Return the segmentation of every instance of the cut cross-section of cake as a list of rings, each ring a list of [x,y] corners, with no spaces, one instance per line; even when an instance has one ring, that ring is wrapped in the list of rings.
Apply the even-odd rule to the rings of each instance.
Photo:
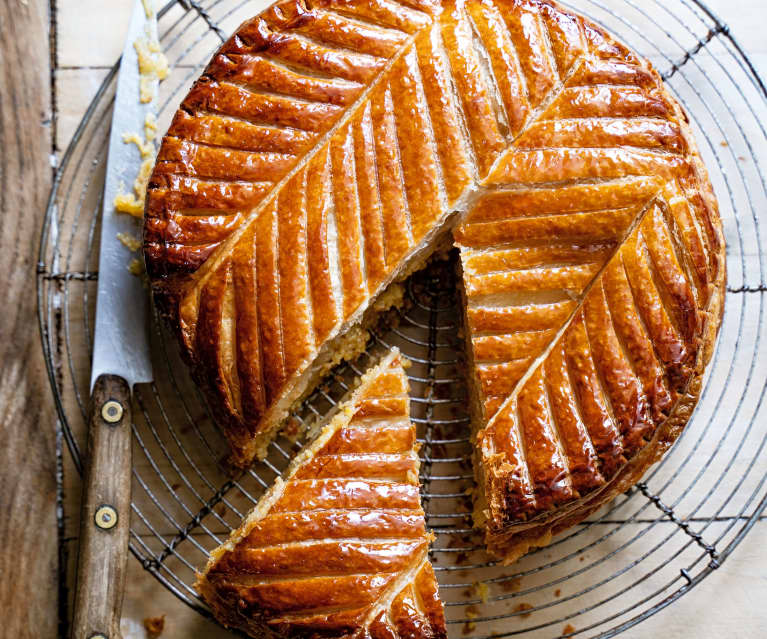
[[[312,442],[296,457],[282,478],[278,479],[225,544],[214,550],[203,573],[198,576],[197,589],[222,624],[244,630],[251,635],[349,637],[428,639],[446,637],[444,614],[428,552],[432,536],[426,530],[424,513],[420,504],[416,434],[409,416],[408,382],[400,353],[395,349],[362,377],[361,382]]]

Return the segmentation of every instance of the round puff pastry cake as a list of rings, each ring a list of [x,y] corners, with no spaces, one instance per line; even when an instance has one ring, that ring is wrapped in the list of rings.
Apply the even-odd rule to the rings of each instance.
[[[428,552],[432,535],[426,531],[424,513],[420,504],[418,476],[419,460],[414,426],[409,417],[408,383],[400,354],[395,348],[377,365],[364,374],[359,385],[312,442],[299,453],[282,478],[276,481],[226,543],[213,551],[204,572],[198,576],[197,589],[223,625],[239,628],[254,636],[313,636],[379,639],[447,639],[444,614]]]
[[[725,277],[724,242],[715,199],[684,114],[651,66],[597,26],[549,0],[284,0],[242,25],[218,52],[182,104],[161,146],[148,191],[144,234],[146,263],[158,304],[176,331],[195,378],[203,386],[240,466],[262,453],[293,407],[331,366],[365,347],[365,327],[402,298],[398,283],[449,241],[459,248],[475,436],[476,524],[485,527],[489,549],[508,562],[581,519],[631,485],[675,440],[694,408],[721,319]]]

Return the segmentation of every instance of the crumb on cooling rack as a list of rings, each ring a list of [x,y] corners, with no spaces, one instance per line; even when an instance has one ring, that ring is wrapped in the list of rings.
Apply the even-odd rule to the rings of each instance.
[[[481,600],[483,604],[488,602],[489,589],[488,585],[484,582],[473,582],[472,588],[476,596]]]
[[[468,635],[476,629],[476,624],[473,620],[479,616],[479,612],[475,606],[471,605],[465,609],[465,614],[467,619],[463,626],[462,631],[463,635]]]
[[[522,613],[517,616],[523,619],[530,617],[533,614],[530,612],[522,612],[525,611],[530,610],[534,608],[534,606],[530,604],[525,602],[521,602],[515,606],[514,611],[516,613]]]
[[[516,577],[514,578],[507,578],[500,582],[501,588],[506,592],[516,592],[520,590],[521,586],[521,578]]]
[[[163,633],[165,625],[165,614],[160,616],[148,617],[143,620],[144,627],[146,631],[147,635],[150,639],[157,639]]]
[[[301,424],[297,418],[292,415],[287,421],[282,431],[282,435],[289,441],[294,445],[302,433]]]

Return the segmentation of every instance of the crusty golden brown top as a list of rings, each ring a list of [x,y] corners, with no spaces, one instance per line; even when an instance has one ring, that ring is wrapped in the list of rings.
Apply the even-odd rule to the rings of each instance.
[[[486,428],[480,438],[497,498],[491,518],[499,522],[536,515],[600,485],[642,446],[698,371],[697,361],[709,303],[724,277],[723,243],[715,202],[683,115],[650,65],[588,21],[547,0],[372,0],[282,1],[247,23],[224,45],[180,107],[162,146],[148,192],[144,249],[157,298],[177,330],[196,377],[204,385],[240,463],[247,463],[257,450],[248,442],[270,433],[280,419],[277,409],[329,340],[348,328],[435,233],[460,216],[455,234],[465,276],[470,334]]]
[[[724,245],[716,203],[684,115],[649,64],[611,42],[591,48],[582,23],[572,22],[569,65],[552,60],[550,22],[533,19],[544,28],[534,41],[543,64],[531,71],[508,70],[522,86],[545,86],[546,99],[499,158],[471,208],[453,234],[461,252],[468,330],[476,378],[478,464],[486,502],[480,521],[486,521],[489,539],[514,524],[572,504],[605,485],[650,442],[660,425],[671,416],[693,380],[701,375],[711,348],[710,325],[719,326],[724,278]],[[471,13],[478,23],[487,25],[496,12],[486,6]],[[490,52],[490,67],[502,66],[500,51]]]
[[[402,4],[388,0],[311,2],[283,1],[243,25],[221,49],[185,99],[161,145],[148,193],[144,239],[147,267],[161,308],[170,316],[198,380],[207,388],[211,405],[228,432],[237,463],[247,464],[256,452],[252,439],[272,430],[279,417],[277,404],[311,365],[320,348],[366,308],[428,237],[441,226],[455,201],[469,183],[468,161],[453,148],[459,127],[445,64],[433,51],[438,45],[428,34],[437,7],[427,1]]]
[[[444,615],[428,553],[429,536],[420,504],[415,430],[409,419],[408,382],[396,349],[363,377],[362,383],[312,445],[296,458],[284,479],[273,486],[227,543],[214,551],[204,574],[198,579],[198,589],[221,622],[261,637],[265,629],[282,636],[365,637],[375,639],[437,639],[446,637]]]

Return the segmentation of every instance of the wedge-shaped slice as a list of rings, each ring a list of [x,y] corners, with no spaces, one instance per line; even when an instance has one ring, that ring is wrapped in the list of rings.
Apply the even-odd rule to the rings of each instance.
[[[446,637],[444,614],[428,552],[431,535],[427,532],[419,495],[417,446],[414,427],[409,418],[408,384],[399,352],[394,350],[364,375],[359,386],[312,443],[296,457],[282,479],[278,479],[227,542],[213,552],[203,574],[199,575],[197,588],[220,622],[259,637],[270,632],[282,636],[369,637],[376,639]]]

